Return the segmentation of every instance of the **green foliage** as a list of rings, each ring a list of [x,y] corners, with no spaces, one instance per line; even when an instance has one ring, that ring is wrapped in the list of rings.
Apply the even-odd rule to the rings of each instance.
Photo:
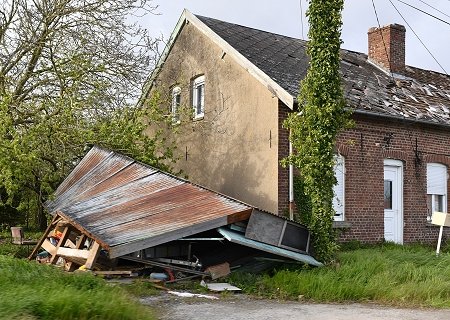
[[[150,296],[156,295],[160,293],[159,292],[155,287],[153,283],[148,281],[137,279],[138,280],[134,280],[131,284],[122,286],[124,290],[125,290],[129,293],[137,297]]]
[[[334,153],[336,136],[349,122],[344,102],[339,72],[339,65],[340,33],[342,24],[341,13],[344,4],[344,0],[311,0],[307,14],[310,26],[307,52],[310,57],[309,70],[301,85],[299,97],[299,113],[291,114],[284,125],[291,130],[290,138],[296,152],[285,161],[294,164],[300,171],[304,184],[304,192],[309,197],[311,205],[311,214],[307,221],[313,237],[313,243],[318,259],[327,262],[332,261],[336,246],[332,225],[334,213],[332,205],[333,193],[333,186],[336,182],[333,170],[334,164]]]
[[[25,125],[13,125],[14,113],[10,111],[13,107],[4,96],[0,103],[4,112],[0,112],[0,126],[3,130],[3,134],[0,133],[0,189],[5,191],[2,199],[8,207],[4,206],[0,210],[4,216],[7,208],[14,207],[25,215],[28,211],[43,212],[38,210],[59,184],[87,151],[86,146],[94,144],[109,148],[126,154],[148,164],[168,170],[169,169],[162,161],[172,156],[171,149],[162,146],[163,141],[159,132],[154,132],[152,136],[146,135],[145,131],[150,121],[155,120],[158,101],[156,94],[145,107],[124,106],[119,109],[112,109],[105,113],[99,114],[91,110],[81,103],[76,103],[69,99],[63,99],[38,107],[44,110],[44,114],[36,111],[32,119],[33,123]],[[49,116],[43,116],[51,110],[59,110],[56,114]],[[29,105],[29,111],[38,106]]]
[[[234,284],[243,288],[245,292],[275,299],[293,299],[297,300],[299,296],[318,302],[373,302],[390,305],[416,307],[441,307],[450,308],[450,280],[448,276],[450,272],[450,253],[443,253],[437,258],[433,249],[417,245],[403,246],[388,243],[376,247],[342,252],[338,253],[338,263],[321,268],[306,268],[295,270],[281,270],[272,275],[255,276],[255,275],[239,276],[233,275],[232,279]]]
[[[157,93],[144,108],[132,106],[139,96],[142,86],[153,66],[154,52],[157,42],[149,38],[147,32],[136,24],[128,23],[130,14],[143,14],[155,11],[150,0],[100,0],[78,1],[55,0],[51,1],[39,0],[34,1],[8,0],[0,10],[0,217],[9,218],[1,221],[17,224],[28,218],[42,229],[46,226],[46,219],[43,204],[62,180],[87,151],[86,145],[97,144],[129,155],[154,166],[162,166],[161,159],[171,158],[171,151],[165,148],[159,149],[162,144],[161,132],[156,132],[150,136],[143,134],[148,123],[159,117],[155,112]],[[22,219],[13,219],[14,209]]]
[[[39,265],[33,262],[0,256],[0,308],[0,319],[124,319],[154,319],[149,309],[135,302],[119,287],[110,287],[101,279],[89,274],[67,274],[56,268],[44,265]]]
[[[306,225],[310,225],[311,218],[312,212],[312,206],[310,197],[306,194],[304,182],[302,178],[298,176],[294,176],[293,184],[294,192],[294,200],[299,213],[298,222]]]
[[[11,232],[10,228],[8,227],[4,230],[0,230],[0,255],[8,256],[12,257],[21,258],[27,258],[33,249],[33,246],[17,245],[12,243]],[[32,232],[28,230],[25,230],[25,236],[27,240],[38,240],[42,237],[42,232]]]

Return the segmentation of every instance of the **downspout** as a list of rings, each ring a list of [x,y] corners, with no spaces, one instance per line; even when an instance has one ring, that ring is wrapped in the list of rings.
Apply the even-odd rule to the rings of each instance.
[[[294,192],[293,183],[294,169],[292,164],[290,164],[289,167],[289,217],[292,221],[294,217]],[[291,135],[291,131],[289,131],[289,156],[291,156],[293,152],[293,148],[292,143],[290,140]]]

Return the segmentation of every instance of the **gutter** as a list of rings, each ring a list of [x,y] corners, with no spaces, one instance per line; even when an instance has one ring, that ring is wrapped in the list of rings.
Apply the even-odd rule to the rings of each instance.
[[[292,221],[294,217],[294,198],[293,181],[294,171],[293,164],[290,164],[289,167],[289,217]],[[289,155],[290,157],[293,153],[293,148],[292,143],[290,140],[291,135],[291,131],[289,131]]]
[[[363,110],[349,108],[354,114],[358,114],[386,119],[393,120],[407,121],[411,123],[416,123],[431,126],[442,127],[440,128],[450,129],[450,124],[445,124],[437,122],[432,122],[428,120],[410,119],[404,117],[389,115],[382,114]]]

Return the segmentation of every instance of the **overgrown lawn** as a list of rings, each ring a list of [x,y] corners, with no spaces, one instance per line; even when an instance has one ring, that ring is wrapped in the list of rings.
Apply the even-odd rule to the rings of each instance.
[[[0,255],[0,319],[112,319],[136,319],[149,320],[154,319],[150,309],[141,305],[130,296],[121,288],[117,286],[109,286],[101,279],[89,274],[69,274],[51,266],[41,265],[21,259]]]
[[[385,244],[374,248],[361,249],[339,252],[338,257],[338,262],[331,266],[321,268],[287,269],[279,270],[273,274],[259,276],[247,274],[237,274],[231,277],[234,283],[244,288],[245,292],[264,297],[284,299],[305,299],[320,302],[373,302],[390,305],[418,307],[439,307],[450,308],[450,254],[444,253],[437,257],[432,249],[417,245],[411,246],[400,246],[389,244]]]

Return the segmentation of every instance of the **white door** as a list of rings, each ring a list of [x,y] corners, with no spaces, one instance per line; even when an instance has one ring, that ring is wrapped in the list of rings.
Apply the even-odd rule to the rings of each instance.
[[[393,160],[385,160],[384,163],[384,236],[385,240],[401,244],[403,243],[403,167],[401,161]]]

